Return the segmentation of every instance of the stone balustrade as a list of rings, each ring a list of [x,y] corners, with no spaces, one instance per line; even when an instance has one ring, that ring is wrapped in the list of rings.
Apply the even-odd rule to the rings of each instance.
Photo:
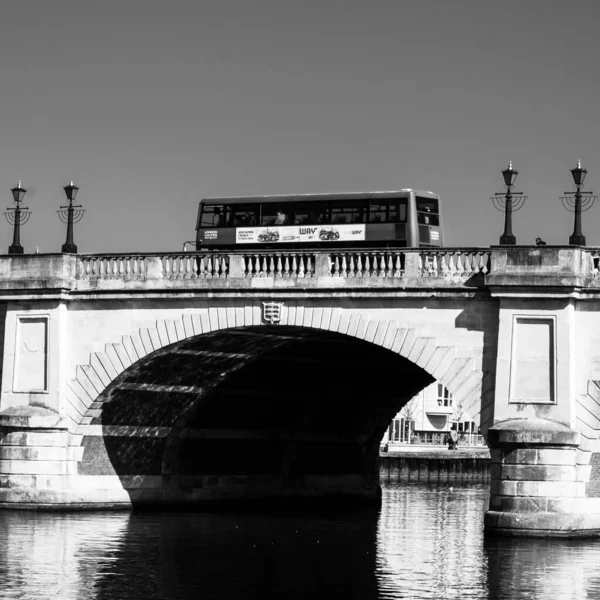
[[[152,286],[170,288],[241,287],[290,285],[303,287],[322,286],[388,286],[393,285],[430,288],[505,286],[545,286],[570,284],[574,287],[590,289],[600,288],[600,248],[497,246],[489,248],[354,249],[324,248],[302,250],[270,249],[212,252],[68,254],[5,255],[0,257],[0,289],[16,289],[57,288],[70,290],[136,288],[153,281]]]
[[[95,255],[79,255],[78,260],[77,278],[81,280],[110,280],[177,279],[181,280],[225,278],[266,278],[299,279],[317,277],[331,277],[348,279],[378,277],[392,278],[415,277],[467,277],[490,272],[490,249],[473,249],[381,250],[320,250],[305,251],[287,250],[231,251],[220,253],[179,253],[120,255],[113,254]]]

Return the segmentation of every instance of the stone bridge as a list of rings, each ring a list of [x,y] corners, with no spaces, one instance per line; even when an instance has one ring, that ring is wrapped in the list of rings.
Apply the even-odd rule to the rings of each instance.
[[[600,299],[599,252],[593,248],[513,247],[338,251],[334,250],[112,255],[13,255],[0,257],[0,336],[3,346],[0,409],[0,506],[7,508],[116,508],[150,505],[199,505],[297,500],[377,500],[379,493],[377,461],[379,441],[392,416],[417,392],[435,379],[445,384],[458,404],[478,421],[492,454],[491,499],[485,529],[499,534],[561,536],[600,534],[600,446],[600,352]]]

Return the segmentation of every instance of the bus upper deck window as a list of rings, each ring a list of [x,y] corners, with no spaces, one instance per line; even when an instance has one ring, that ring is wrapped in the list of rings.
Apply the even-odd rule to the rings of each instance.
[[[288,217],[287,208],[281,205],[270,203],[266,203],[262,205],[261,226],[278,225],[287,225],[289,221]]]
[[[348,200],[350,201],[336,201],[331,203],[331,223],[333,224],[356,223],[365,222],[365,218],[367,205],[364,201]]]
[[[439,208],[437,199],[433,199],[421,197],[416,197],[417,219],[419,224],[435,225],[439,226]]]
[[[382,200],[378,202],[371,202],[370,209],[370,216],[369,220],[371,223],[386,222],[388,221],[389,200]]]
[[[217,227],[225,225],[225,212],[223,206],[215,205],[204,205],[201,218],[200,227]]]
[[[313,202],[311,203],[296,203],[293,210],[293,223],[299,225],[309,225],[325,223],[328,221],[327,216],[327,207],[320,203]]]
[[[256,226],[258,222],[258,207],[255,205],[247,205],[239,204],[232,206],[232,225],[236,227],[243,227]]]
[[[389,215],[389,221],[392,222],[399,223],[397,222],[403,223],[407,221],[407,198],[393,199],[390,204]]]

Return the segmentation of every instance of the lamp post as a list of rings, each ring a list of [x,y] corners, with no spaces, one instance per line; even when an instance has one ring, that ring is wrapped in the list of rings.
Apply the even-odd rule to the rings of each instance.
[[[62,245],[62,252],[69,253],[77,253],[77,248],[73,238],[73,225],[81,220],[85,211],[81,205],[74,205],[73,202],[76,198],[79,189],[71,180],[70,185],[64,187],[66,196],[69,202],[69,206],[61,206],[57,212],[61,221],[67,224],[67,235],[65,244]]]
[[[13,242],[9,247],[8,254],[23,254],[24,250],[20,242],[20,227],[28,221],[31,215],[31,211],[26,207],[22,207],[21,203],[27,191],[21,185],[21,181],[19,181],[17,186],[11,189],[11,190],[16,207],[8,207],[4,214],[7,221],[14,226],[13,235]]]
[[[195,241],[186,241],[184,242],[183,243],[183,252],[187,252],[187,246],[188,244],[194,246],[196,249],[197,245],[197,242]]]
[[[514,195],[512,191],[518,172],[512,168],[512,162],[509,161],[509,165],[502,173],[506,190],[505,192],[495,193],[491,199],[495,207],[500,211],[504,211],[505,215],[504,231],[499,240],[499,245],[516,245],[516,238],[512,232],[512,213],[518,211],[523,205],[527,198],[520,192]],[[503,195],[503,198],[498,197]]]
[[[593,195],[592,191],[587,192],[581,191],[585,178],[587,174],[587,170],[581,167],[581,161],[578,159],[577,168],[571,169],[571,173],[576,191],[574,192],[565,192],[565,196],[560,198],[565,209],[574,212],[574,228],[573,233],[569,238],[569,245],[573,245],[586,246],[586,239],[582,232],[581,225],[581,213],[592,207],[597,197]]]

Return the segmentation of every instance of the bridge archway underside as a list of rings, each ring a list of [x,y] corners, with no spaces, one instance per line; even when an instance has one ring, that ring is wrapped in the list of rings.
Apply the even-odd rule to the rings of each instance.
[[[82,441],[83,453],[78,472],[84,476],[118,476],[134,503],[165,501],[200,501],[278,497],[341,495],[375,498],[378,492],[377,459],[379,441],[389,421],[406,402],[434,379],[427,371],[388,349],[337,333],[290,326],[252,326],[207,333],[167,346],[141,359],[115,378],[95,401],[94,416]]]

